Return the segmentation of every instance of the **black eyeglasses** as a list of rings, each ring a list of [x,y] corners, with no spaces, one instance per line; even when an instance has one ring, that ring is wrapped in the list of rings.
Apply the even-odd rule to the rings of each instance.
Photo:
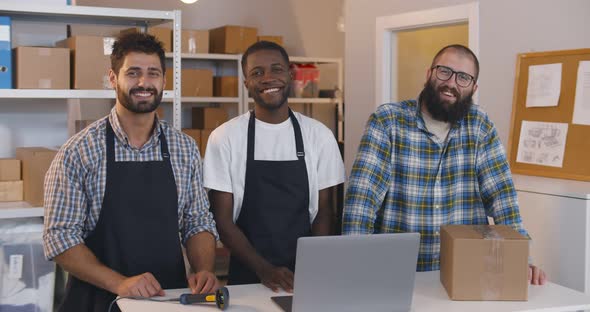
[[[455,73],[455,81],[459,86],[464,87],[469,87],[475,79],[474,77],[466,73],[462,72],[458,72],[446,66],[441,65],[437,65],[430,68],[435,70],[437,78],[442,81],[448,81]]]

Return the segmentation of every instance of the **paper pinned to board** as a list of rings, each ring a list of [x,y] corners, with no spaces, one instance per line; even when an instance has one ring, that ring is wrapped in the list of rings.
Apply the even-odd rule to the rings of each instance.
[[[568,128],[568,123],[536,122],[523,120],[521,128],[516,162],[555,167],[563,167],[563,160]]]
[[[576,89],[574,107],[574,111],[572,121],[573,124],[590,125],[590,61],[580,61],[579,63],[577,77]]]
[[[526,103],[526,107],[545,107],[558,106],[558,102],[561,90],[562,70],[562,63],[554,63],[556,64],[534,65],[529,67],[528,85],[527,90]]]

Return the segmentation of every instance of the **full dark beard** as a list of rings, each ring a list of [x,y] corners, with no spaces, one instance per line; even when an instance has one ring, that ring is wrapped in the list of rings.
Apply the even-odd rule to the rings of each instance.
[[[266,109],[270,110],[274,110],[279,108],[286,104],[291,88],[291,84],[287,83],[283,89],[281,95],[279,99],[275,101],[265,101],[260,93],[256,91],[254,92],[251,91],[250,93],[256,104],[257,104]]]
[[[447,87],[440,87],[436,91],[433,81],[429,80],[420,94],[418,100],[421,105],[425,105],[433,119],[445,122],[454,123],[464,118],[467,114],[473,105],[472,92],[460,99],[459,94],[456,90],[448,90],[455,95],[458,100],[453,104],[441,100],[440,95],[440,91],[444,90]]]
[[[117,93],[117,97],[122,105],[127,109],[132,112],[137,113],[149,113],[155,111],[160,104],[163,96],[163,91],[159,92],[159,94],[155,88],[147,88],[140,87],[136,88],[129,89],[129,94],[124,93],[121,88],[118,88]],[[152,92],[156,95],[153,101],[144,101],[134,102],[131,96],[134,92],[140,92],[145,91]]]

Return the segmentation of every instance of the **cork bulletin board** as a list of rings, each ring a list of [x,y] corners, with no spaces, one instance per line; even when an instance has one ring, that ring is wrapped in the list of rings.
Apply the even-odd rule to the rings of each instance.
[[[590,125],[574,123],[574,115],[576,96],[576,88],[584,89],[579,77],[579,66],[586,65],[583,61],[590,61],[590,49],[524,53],[519,54],[517,58],[510,135],[508,145],[509,162],[513,173],[575,180],[590,181]],[[527,95],[529,84],[530,67],[540,68],[536,65],[559,66],[561,76],[560,91],[558,95],[557,106],[535,107],[527,107]],[[550,151],[551,145],[557,145],[558,141],[562,143],[561,149],[564,153],[552,155],[553,163],[544,163],[540,160],[541,156],[548,156],[543,151]],[[580,115],[579,105],[575,112],[579,121],[579,115],[590,120],[590,115]],[[524,157],[526,148],[530,148],[533,152]],[[535,155],[531,148],[539,148],[539,153]],[[585,92],[585,98],[590,97],[590,92]]]

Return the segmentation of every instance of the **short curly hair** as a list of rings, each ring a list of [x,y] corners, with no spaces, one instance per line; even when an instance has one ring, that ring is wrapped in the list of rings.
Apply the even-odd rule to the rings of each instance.
[[[134,32],[126,32],[119,35],[113,45],[112,52],[110,57],[111,61],[111,69],[117,74],[122,66],[125,56],[131,52],[138,52],[148,54],[157,54],[160,60],[163,73],[165,73],[165,53],[161,42],[157,40],[154,36],[146,33],[137,32],[133,31]]]

